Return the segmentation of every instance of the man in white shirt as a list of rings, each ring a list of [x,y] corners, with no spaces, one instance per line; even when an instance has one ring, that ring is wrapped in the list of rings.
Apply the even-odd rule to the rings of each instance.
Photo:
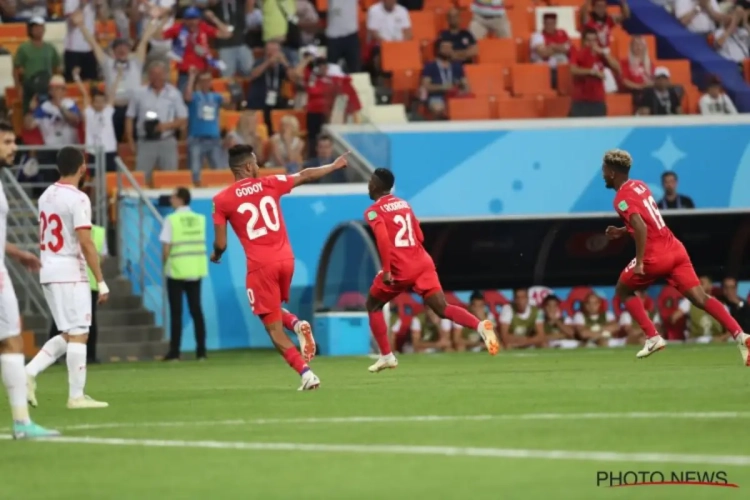
[[[397,4],[395,0],[383,0],[373,5],[368,9],[367,18],[367,29],[370,40],[375,42],[390,41],[401,41],[412,39],[411,26],[411,21],[407,9],[402,6]]]
[[[739,114],[731,99],[723,90],[720,80],[716,76],[712,76],[709,81],[705,94],[699,100],[699,106],[700,114],[705,115],[714,115]]]
[[[24,357],[23,340],[21,334],[21,318],[15,291],[5,264],[5,256],[10,257],[31,271],[39,271],[40,261],[36,256],[7,242],[7,219],[9,207],[2,184],[0,182],[0,370],[2,381],[7,393],[13,421],[13,429],[12,434],[14,439],[28,439],[50,437],[58,435],[56,431],[47,430],[33,423],[30,419],[27,402],[26,374],[24,368]],[[0,122],[0,168],[9,167],[14,160],[17,148],[12,125],[6,122]]]
[[[68,20],[68,24],[64,44],[64,68],[66,81],[73,82],[72,68],[81,67],[81,79],[86,80],[98,80],[98,74],[96,60],[92,47],[77,27]],[[64,0],[64,13],[67,19],[75,12],[80,10],[83,15],[83,23],[91,33],[95,33],[97,16],[103,20],[108,18],[106,3],[102,0]]]
[[[740,7],[736,7],[732,13],[727,17],[724,23],[714,34],[714,44],[720,56],[735,62],[740,63],[750,56],[750,31],[748,28],[748,21],[745,11]]]
[[[60,148],[67,145],[79,143],[78,127],[81,122],[81,113],[75,101],[65,96],[66,84],[62,76],[56,75],[49,80],[49,99],[38,105],[26,119],[26,129],[32,129],[38,127],[46,145]]]
[[[674,15],[689,31],[699,34],[708,34],[714,31],[717,25],[724,25],[728,16],[722,13],[718,5],[717,0],[675,0],[674,7]]]
[[[57,163],[61,180],[49,187],[39,199],[40,241],[42,267],[40,278],[46,301],[60,334],[47,341],[41,350],[27,366],[27,387],[29,403],[36,408],[36,377],[65,353],[67,363],[69,387],[68,409],[107,408],[107,403],[96,401],[85,394],[87,355],[87,344],[92,312],[91,292],[86,267],[90,268],[99,287],[99,304],[107,300],[109,291],[102,274],[99,256],[91,236],[91,204],[89,198],[78,187],[87,170],[84,156],[81,150],[71,147],[63,147],[58,154]]]
[[[327,45],[327,57],[329,62],[338,64],[342,61],[347,72],[352,73],[359,72],[361,68],[361,51],[358,31],[359,27],[358,15],[359,7],[358,3],[350,0],[328,0],[328,9],[326,29]]]

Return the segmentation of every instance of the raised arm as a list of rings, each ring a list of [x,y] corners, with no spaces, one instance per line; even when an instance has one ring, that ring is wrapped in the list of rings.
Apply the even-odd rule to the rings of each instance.
[[[76,85],[82,96],[84,110],[91,105],[91,99],[88,90],[81,80],[80,77],[80,67],[74,67],[72,73],[73,79]],[[85,122],[85,112],[82,116],[82,118]]]
[[[99,64],[104,64],[106,59],[106,55],[100,44],[98,42],[95,37],[85,26],[83,12],[79,9],[70,14],[69,19],[70,23],[75,27],[79,29],[86,42],[90,45]]]
[[[337,158],[333,163],[318,167],[307,168],[296,174],[289,176],[293,179],[294,187],[307,183],[314,182],[335,171],[347,167],[347,157],[350,152],[347,152]]]

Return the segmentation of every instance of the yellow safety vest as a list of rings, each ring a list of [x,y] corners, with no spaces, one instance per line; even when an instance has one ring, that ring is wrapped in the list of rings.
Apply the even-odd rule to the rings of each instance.
[[[100,264],[102,259],[102,252],[105,240],[105,230],[103,227],[96,225],[92,225],[91,230],[91,237],[94,243]],[[98,283],[91,269],[87,265],[87,272],[91,291],[98,291]]]
[[[206,250],[206,218],[202,215],[185,210],[175,212],[167,217],[172,229],[172,237],[170,251],[166,267],[167,275],[173,279],[181,280],[202,278],[208,274],[208,262]]]

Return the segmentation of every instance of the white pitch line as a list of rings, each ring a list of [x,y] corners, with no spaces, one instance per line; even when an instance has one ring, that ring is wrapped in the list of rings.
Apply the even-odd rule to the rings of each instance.
[[[362,416],[340,417],[282,418],[252,419],[240,419],[205,421],[126,422],[83,424],[62,427],[58,429],[68,431],[130,428],[167,428],[221,426],[303,425],[313,424],[405,423],[454,422],[464,421],[468,422],[496,420],[501,421],[524,421],[545,420],[554,421],[577,420],[613,420],[666,419],[704,420],[727,419],[743,419],[750,418],[750,412],[625,412],[621,413],[538,413],[491,415],[433,415],[411,416]],[[0,432],[9,432],[11,428],[1,428]]]
[[[713,465],[750,466],[750,456],[721,455],[674,454],[645,452],[631,453],[585,451],[514,449],[461,447],[396,445],[326,444],[203,441],[79,437],[59,437],[37,441],[45,443],[86,444],[116,446],[129,446],[159,448],[179,448],[268,451],[371,454],[416,455],[464,457],[564,460],[571,461],[590,461],[654,463],[675,463]],[[1,439],[11,438],[2,434]]]

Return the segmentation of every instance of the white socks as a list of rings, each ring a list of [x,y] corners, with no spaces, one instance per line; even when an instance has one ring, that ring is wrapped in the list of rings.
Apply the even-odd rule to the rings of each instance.
[[[0,367],[3,383],[8,394],[13,420],[19,423],[26,424],[30,423],[27,400],[26,372],[24,368],[24,358],[23,354],[2,354],[0,357]]]
[[[47,341],[38,353],[26,367],[26,373],[34,378],[58,360],[66,351],[67,342],[61,335],[57,335]]]
[[[87,358],[87,348],[86,344],[80,343],[71,343],[67,343],[67,365],[69,377],[69,399],[77,399],[84,396],[84,390],[86,382]]]

